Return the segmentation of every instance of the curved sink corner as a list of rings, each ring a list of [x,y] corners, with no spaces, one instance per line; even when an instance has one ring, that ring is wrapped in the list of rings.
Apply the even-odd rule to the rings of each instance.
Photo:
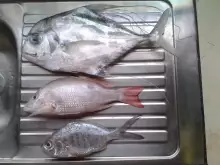
[[[9,158],[14,156],[17,152],[18,145],[17,138],[17,134],[19,122],[19,115],[17,115],[17,102],[19,94],[18,90],[19,88],[18,84],[19,80],[19,70],[18,61],[19,57],[17,51],[17,45],[16,38],[14,35],[12,30],[5,20],[0,20],[0,147],[1,145],[0,152],[0,158]]]

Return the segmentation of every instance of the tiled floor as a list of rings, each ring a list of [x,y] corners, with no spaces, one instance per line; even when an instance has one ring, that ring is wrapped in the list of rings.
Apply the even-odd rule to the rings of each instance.
[[[220,0],[197,0],[197,8],[199,29],[200,47],[201,54],[202,60],[201,59],[202,72],[203,94],[204,100],[205,118],[206,130],[206,134],[208,161],[209,165],[220,165],[220,155],[219,157],[220,149],[220,73],[219,75],[220,67],[220,8]]]

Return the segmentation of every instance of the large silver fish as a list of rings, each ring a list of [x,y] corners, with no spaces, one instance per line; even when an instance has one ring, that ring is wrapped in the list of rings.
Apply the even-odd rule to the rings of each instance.
[[[28,102],[24,107],[24,111],[31,113],[31,116],[38,115],[79,115],[88,112],[93,112],[105,109],[111,107],[114,102],[122,102],[127,103],[136,107],[142,108],[144,107],[139,100],[138,96],[143,89],[142,87],[136,87],[117,89],[112,88],[107,82],[99,80],[93,79],[85,78],[67,77],[69,78],[62,78],[51,82],[44,87],[38,90],[36,93]]]
[[[148,40],[150,43],[155,42],[160,39],[164,32],[164,31],[170,12],[169,8],[165,11],[154,28],[151,33],[143,35],[138,34],[118,23],[104,16],[102,13],[105,9],[112,8],[117,8],[117,6],[111,5],[100,5],[95,4],[81,7],[43,19],[38,22],[33,26],[24,42],[22,50],[23,57],[24,57],[31,62],[51,71],[70,72],[74,73],[76,72],[80,72],[92,75],[100,76],[104,76],[107,68],[117,59],[124,55],[139,44],[143,42],[147,43]]]
[[[91,155],[92,153],[99,152],[106,149],[109,142],[113,140],[120,139],[125,139],[127,138],[141,140],[139,139],[143,139],[143,136],[137,134],[126,132],[126,130],[138,120],[140,116],[135,116],[129,120],[120,128],[113,131],[110,130],[98,125],[84,122],[83,121],[73,122],[68,124],[63,128],[53,133],[51,137],[46,140],[42,146],[43,151],[48,155],[52,157],[59,158],[66,158],[70,157],[79,158],[85,157]]]

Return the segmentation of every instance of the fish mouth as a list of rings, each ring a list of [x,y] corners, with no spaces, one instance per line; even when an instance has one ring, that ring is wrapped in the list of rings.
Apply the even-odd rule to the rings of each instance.
[[[28,113],[32,113],[33,108],[26,106],[24,106],[23,109],[23,111]]]
[[[30,113],[34,112],[36,109],[34,106],[28,103],[26,103],[23,108],[23,111]]]
[[[33,57],[37,57],[37,53],[33,53],[23,52],[24,55],[32,56]]]
[[[38,115],[38,111],[36,109],[28,107],[24,107],[23,110],[27,116],[28,117],[32,117]]]

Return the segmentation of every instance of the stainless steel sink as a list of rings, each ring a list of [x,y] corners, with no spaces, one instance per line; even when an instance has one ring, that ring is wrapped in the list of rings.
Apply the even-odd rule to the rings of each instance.
[[[0,163],[35,164],[39,163],[52,164],[56,163],[69,164],[106,164],[110,165],[115,164],[131,164],[138,163],[142,164],[171,165],[189,164],[196,165],[202,165],[206,163],[203,108],[201,86],[200,68],[198,47],[196,22],[194,1],[190,0],[144,1],[120,1],[58,2],[23,2],[18,0],[9,4],[6,0],[0,0],[1,3],[0,8]],[[106,78],[120,87],[129,86],[144,86],[145,88],[140,97],[145,107],[144,109],[139,109],[120,103],[115,104],[112,108],[98,113],[92,116],[86,116],[81,120],[87,120],[104,125],[109,128],[115,128],[120,126],[127,120],[136,114],[142,114],[141,119],[136,123],[132,127],[129,131],[139,133],[146,138],[140,141],[130,140],[119,140],[109,144],[107,150],[93,155],[83,160],[58,160],[47,157],[42,151],[40,146],[45,139],[54,131],[60,128],[72,120],[70,119],[50,119],[35,117],[30,118],[21,110],[29,98],[33,96],[37,89],[43,86],[47,83],[65,75],[59,74],[55,74],[38,67],[21,57],[21,46],[23,41],[33,24],[45,17],[91,3],[108,3],[122,5],[142,5],[155,6],[163,11],[169,7],[172,11],[166,29],[164,36],[164,41],[157,45],[152,45],[149,47],[143,45],[129,54],[110,70],[111,76]],[[138,13],[145,17],[145,22],[139,20],[139,25],[146,30],[150,30],[156,24],[162,13],[152,8]],[[135,26],[123,20],[116,18],[120,22],[131,28],[135,28]],[[106,15],[113,18],[114,13],[108,12]]]

